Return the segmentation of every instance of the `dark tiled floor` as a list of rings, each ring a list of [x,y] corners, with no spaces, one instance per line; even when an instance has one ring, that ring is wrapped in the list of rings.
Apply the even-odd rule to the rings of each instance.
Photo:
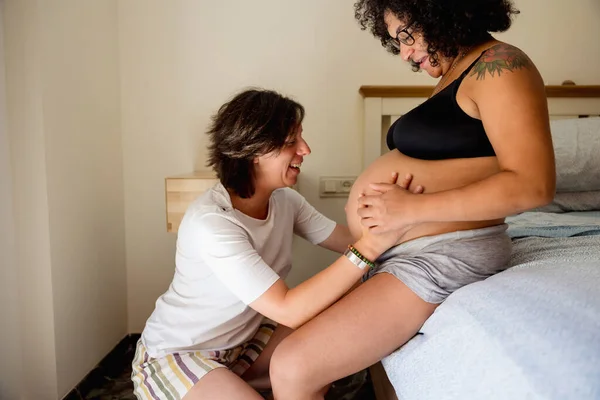
[[[99,365],[84,378],[84,380],[63,400],[136,400],[133,394],[133,386],[130,379],[131,369],[131,363],[135,350],[135,346],[140,335],[129,335],[121,341],[109,355],[103,359]]]
[[[80,385],[67,396],[64,400],[136,400],[132,392],[133,386],[130,379],[131,369],[131,363],[135,350],[135,345],[140,335],[130,335],[123,340],[84,380]],[[350,377],[335,382],[325,400],[376,400],[368,371],[362,371]]]

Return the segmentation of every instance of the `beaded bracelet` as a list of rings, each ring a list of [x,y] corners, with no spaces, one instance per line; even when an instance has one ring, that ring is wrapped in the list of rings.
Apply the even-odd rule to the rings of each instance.
[[[349,245],[348,248],[349,250],[361,260],[365,263],[371,268],[375,268],[375,263],[368,259],[357,250],[353,245]]]

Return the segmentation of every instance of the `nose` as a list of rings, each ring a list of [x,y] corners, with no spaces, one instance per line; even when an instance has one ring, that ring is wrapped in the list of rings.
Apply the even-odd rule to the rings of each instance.
[[[401,44],[400,47],[400,54],[402,59],[407,62],[410,58],[414,52],[414,48],[413,50],[412,46],[408,46],[404,44]]]
[[[311,152],[311,150],[307,142],[303,139],[302,138],[298,144],[297,151],[297,153],[298,155],[303,156],[309,155]]]

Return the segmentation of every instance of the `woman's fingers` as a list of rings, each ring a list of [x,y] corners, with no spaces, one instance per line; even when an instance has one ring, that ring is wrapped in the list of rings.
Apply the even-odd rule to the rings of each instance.
[[[373,228],[377,226],[377,224],[373,218],[363,218],[365,219],[361,219],[361,223],[364,227],[372,229]]]
[[[372,183],[368,185],[370,189],[376,192],[383,193],[385,193],[391,190],[397,189],[400,186],[395,184],[379,183]],[[367,197],[369,196],[364,196]]]
[[[359,209],[364,208],[375,205],[378,200],[380,199],[380,195],[369,195],[361,194],[358,199]]]
[[[414,177],[411,173],[407,173],[404,177],[401,182],[397,183],[399,174],[395,172],[393,172],[388,182],[376,183],[371,183],[369,186],[370,190],[380,193],[385,193],[398,187],[408,191],[414,179]],[[424,186],[419,185],[410,192],[416,194],[420,194],[424,192]],[[365,196],[364,192],[361,196]]]
[[[393,172],[391,175],[391,177],[388,183],[392,184],[396,184],[398,180],[399,174],[397,172]]]
[[[372,234],[376,235],[381,234],[386,232],[378,225],[374,225],[374,226],[369,227],[369,232]]]
[[[413,175],[409,173],[407,174],[406,174],[403,180],[399,185],[401,187],[407,190],[408,190],[413,179]]]
[[[399,186],[408,191],[414,179],[414,177],[412,174],[408,173],[405,177],[401,184],[399,184]],[[420,194],[424,192],[424,187],[420,185],[419,185],[413,189],[412,193],[416,194]]]
[[[359,212],[361,208],[366,208],[367,206],[368,205],[364,204],[364,199],[363,199],[366,195],[364,192],[359,194],[358,199],[359,210],[358,210]],[[359,214],[360,216],[360,213]]]
[[[372,217],[373,211],[366,206],[361,206],[357,209],[357,213],[361,219],[368,218]]]

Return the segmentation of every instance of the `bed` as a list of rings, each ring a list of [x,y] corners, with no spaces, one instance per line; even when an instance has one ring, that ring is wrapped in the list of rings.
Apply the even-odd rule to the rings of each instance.
[[[452,294],[433,314],[414,338],[370,369],[377,400],[478,399],[600,399],[600,117],[600,86],[570,86],[546,86],[557,165],[557,195],[551,205],[507,218],[514,247],[509,269],[484,281],[469,285]],[[388,128],[394,120],[426,99],[432,88],[427,87],[361,87],[364,98],[364,167],[386,151],[384,139]]]

